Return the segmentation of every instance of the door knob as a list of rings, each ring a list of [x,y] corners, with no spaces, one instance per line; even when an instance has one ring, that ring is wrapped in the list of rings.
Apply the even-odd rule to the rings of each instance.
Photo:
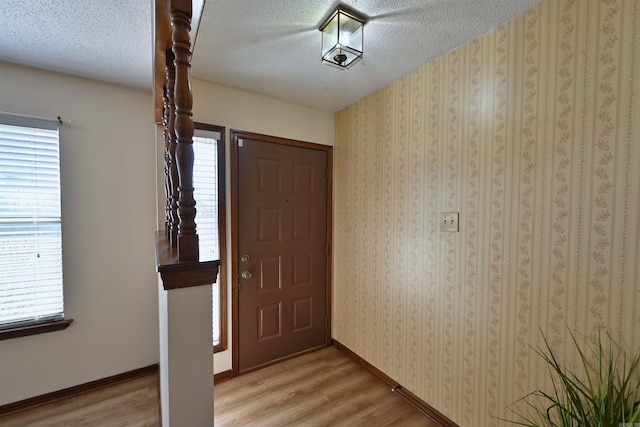
[[[244,279],[249,279],[253,276],[252,275],[249,271],[246,270],[241,273],[241,277]]]
[[[250,260],[250,256],[247,254],[243,255],[242,255],[240,260],[242,261],[240,262],[248,263]]]

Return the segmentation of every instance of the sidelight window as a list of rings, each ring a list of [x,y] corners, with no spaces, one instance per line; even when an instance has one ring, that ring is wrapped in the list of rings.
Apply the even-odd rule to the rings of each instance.
[[[194,169],[193,174],[194,198],[197,202],[197,214],[196,219],[200,245],[199,250],[201,260],[220,260],[220,273],[212,293],[213,317],[212,321],[213,333],[212,339],[215,351],[221,351],[226,349],[226,287],[224,257],[225,242],[224,189],[224,128],[201,124],[196,124],[193,140],[194,156]]]

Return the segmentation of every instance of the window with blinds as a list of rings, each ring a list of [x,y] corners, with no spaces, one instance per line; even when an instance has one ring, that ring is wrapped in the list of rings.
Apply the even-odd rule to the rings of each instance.
[[[217,171],[218,167],[217,150],[217,133],[204,131],[196,129],[193,139],[194,159],[193,181],[194,189],[194,198],[197,202],[197,231],[199,239],[200,260],[219,260],[218,217],[218,194]]]
[[[64,317],[63,302],[60,180],[58,122],[28,117],[0,114],[0,329],[5,328],[60,319]]]
[[[194,189],[194,198],[197,203],[197,229],[199,240],[200,260],[220,260],[218,225],[218,169],[217,146],[220,134],[216,132],[199,129],[195,129],[193,140],[194,158],[193,183]],[[213,334],[212,338],[214,347],[219,344],[221,330],[220,303],[220,294],[218,286],[212,286],[212,295],[213,313],[212,320]]]

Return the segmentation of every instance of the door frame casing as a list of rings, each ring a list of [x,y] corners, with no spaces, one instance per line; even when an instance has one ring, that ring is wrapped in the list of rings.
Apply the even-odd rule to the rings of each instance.
[[[327,154],[326,209],[326,243],[327,247],[326,256],[326,293],[325,316],[326,320],[325,331],[325,346],[331,345],[332,281],[332,228],[333,174],[333,147],[331,146],[291,139],[231,129],[230,134],[230,162],[231,242],[231,257],[232,337],[232,368],[233,376],[239,375],[239,300],[238,295],[239,273],[238,245],[239,239],[239,212],[238,207],[239,203],[238,190],[238,139],[249,139],[282,145],[323,151]],[[242,371],[246,374],[253,369]],[[285,358],[272,362],[277,363]],[[257,367],[261,368],[269,364]]]

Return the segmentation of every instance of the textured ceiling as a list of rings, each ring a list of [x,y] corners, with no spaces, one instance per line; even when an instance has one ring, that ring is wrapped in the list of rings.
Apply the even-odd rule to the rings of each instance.
[[[321,35],[317,28],[339,2],[332,0],[209,0],[205,7],[193,59],[192,73],[195,77],[324,110],[335,111],[360,99],[428,61],[461,45],[534,6],[541,0],[349,0],[342,2],[369,18],[364,33],[364,59],[346,72],[320,63]],[[0,0],[0,60],[19,63],[132,86],[150,88],[152,84],[152,0]]]
[[[336,111],[387,85],[404,74],[486,32],[533,7],[540,0],[348,0],[341,2],[368,18],[364,31],[364,59],[349,70],[338,70],[320,62],[321,35],[318,28],[339,2],[330,0],[291,0],[287,1],[243,0],[223,0],[206,2],[193,60],[193,74],[203,79],[330,111]]]
[[[28,65],[128,85],[151,88],[152,79],[152,0],[0,0],[0,60]]]

